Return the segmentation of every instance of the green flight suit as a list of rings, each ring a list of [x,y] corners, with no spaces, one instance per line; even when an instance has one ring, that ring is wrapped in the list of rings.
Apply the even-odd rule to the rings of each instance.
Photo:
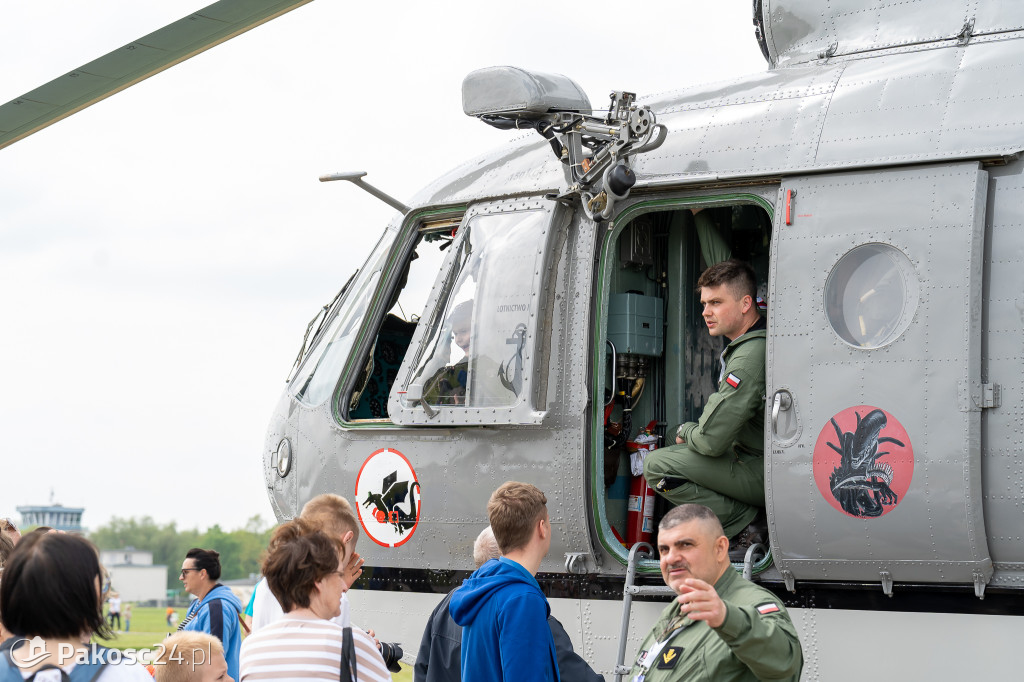
[[[678,435],[684,442],[652,451],[645,457],[644,474],[650,486],[674,504],[697,503],[710,507],[721,521],[726,536],[732,538],[752,521],[760,508],[765,507],[763,462],[766,346],[766,333],[763,320],[728,345],[723,354],[724,369],[717,392],[710,396],[699,421],[682,424],[675,433],[669,430],[667,438],[671,441]]]
[[[468,358],[464,357],[454,365],[442,367],[427,381],[423,396],[425,402],[432,405],[465,405],[466,397],[468,369]]]
[[[779,599],[769,591],[745,579],[729,567],[713,586],[727,608],[726,619],[718,629],[712,628],[702,621],[693,621],[686,617],[678,623],[671,623],[679,613],[679,604],[674,601],[663,611],[659,620],[645,637],[628,679],[632,682],[640,673],[644,674],[643,682],[669,682],[679,680],[690,682],[744,682],[756,680],[799,680],[803,662],[802,649],[794,626],[787,611]],[[657,646],[659,636],[670,628],[680,627],[651,662],[648,670],[643,670],[640,663],[648,651]]]

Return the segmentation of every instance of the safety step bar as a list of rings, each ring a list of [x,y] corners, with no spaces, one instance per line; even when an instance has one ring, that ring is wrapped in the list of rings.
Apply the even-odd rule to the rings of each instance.
[[[614,670],[615,682],[622,682],[622,677],[630,672],[631,666],[625,665],[625,651],[627,643],[632,601],[634,595],[675,597],[675,592],[667,585],[643,586],[635,584],[637,567],[640,560],[654,556],[654,549],[649,543],[641,542],[633,545],[629,554],[624,588],[623,611],[616,664]],[[751,580],[755,563],[770,555],[768,548],[758,542],[747,549],[741,573],[746,580]]]
[[[664,585],[652,586],[642,586],[634,584],[638,563],[642,558],[653,557],[654,553],[653,548],[649,543],[640,542],[633,545],[629,554],[624,590],[623,610],[618,651],[614,670],[616,682],[621,682],[623,675],[628,674],[632,668],[624,664],[633,595],[659,596],[674,597],[676,593],[669,587]]]

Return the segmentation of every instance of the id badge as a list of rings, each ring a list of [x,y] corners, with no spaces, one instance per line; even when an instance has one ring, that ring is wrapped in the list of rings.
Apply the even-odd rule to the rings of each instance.
[[[632,680],[632,682],[644,682],[645,677],[645,673],[638,673]]]
[[[663,649],[667,641],[663,641],[654,646],[640,659],[639,664],[644,672],[649,671],[658,657],[662,649]],[[634,682],[643,682],[642,679]]]

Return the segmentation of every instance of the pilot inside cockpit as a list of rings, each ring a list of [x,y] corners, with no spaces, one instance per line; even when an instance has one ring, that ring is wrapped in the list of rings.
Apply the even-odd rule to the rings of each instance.
[[[464,405],[466,401],[466,392],[468,384],[469,358],[473,309],[473,300],[468,300],[456,305],[450,314],[447,323],[451,330],[452,342],[463,351],[463,356],[453,364],[440,368],[425,384],[423,398],[428,404],[439,405]]]

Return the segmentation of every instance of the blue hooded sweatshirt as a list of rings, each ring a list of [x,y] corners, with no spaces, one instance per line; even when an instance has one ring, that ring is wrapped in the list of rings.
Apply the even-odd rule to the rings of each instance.
[[[547,623],[550,608],[536,580],[524,567],[512,560],[503,557],[488,561],[475,572],[453,593],[448,610],[456,623],[462,627],[461,665],[463,682],[553,682],[559,680],[557,658],[550,628]]]
[[[229,673],[233,680],[238,680],[241,637],[239,616],[241,604],[237,597],[225,586],[218,584],[201,600],[192,600],[186,616],[186,624],[181,630],[204,632],[214,636],[221,640]]]

